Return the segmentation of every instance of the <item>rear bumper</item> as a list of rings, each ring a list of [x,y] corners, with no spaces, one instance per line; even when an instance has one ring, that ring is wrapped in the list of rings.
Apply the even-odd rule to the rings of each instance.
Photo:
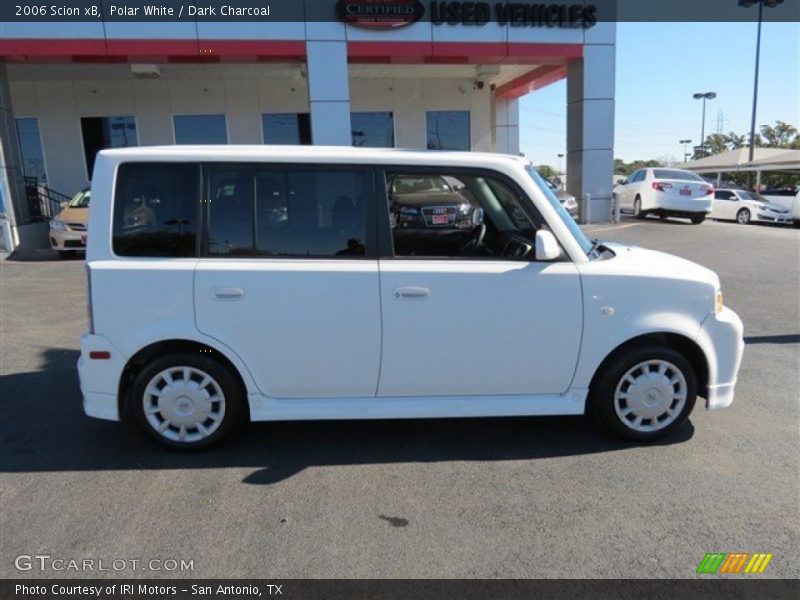
[[[727,407],[733,402],[735,386],[744,351],[743,325],[741,320],[736,313],[725,307],[720,313],[708,315],[702,326],[699,340],[704,349],[708,362],[709,376],[706,406],[708,410]]]
[[[77,365],[81,391],[83,398],[83,406],[85,414],[92,417],[110,420],[120,420],[118,402],[118,389],[120,377],[126,361],[122,354],[102,336],[85,333],[80,337],[81,353]],[[111,356],[106,359],[96,359],[90,358],[91,352],[106,352]]]
[[[680,199],[668,197],[664,194],[654,196],[652,209],[650,210],[679,215],[707,215],[711,213],[712,207],[712,197],[708,195],[708,199]]]

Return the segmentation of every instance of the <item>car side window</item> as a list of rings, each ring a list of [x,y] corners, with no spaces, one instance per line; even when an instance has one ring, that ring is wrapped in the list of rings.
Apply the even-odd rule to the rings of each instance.
[[[421,258],[467,258],[524,259],[533,246],[533,240],[541,218],[525,205],[520,192],[510,183],[501,178],[481,173],[449,172],[445,170],[428,172],[407,172],[399,170],[386,173],[386,188],[394,256]]]
[[[121,256],[162,257],[196,257],[198,210],[200,196],[200,179],[199,166],[195,164],[131,162],[120,165],[117,172],[114,201],[112,241],[114,252]]]
[[[372,173],[366,168],[353,167],[343,168],[322,166],[311,168],[296,168],[278,165],[242,164],[208,167],[207,255],[217,257],[258,257],[343,258],[362,257],[367,255],[368,205],[373,195]]]
[[[726,200],[735,200],[735,199],[734,195],[730,192],[726,191],[721,191],[717,190],[719,191],[715,191],[715,199]]]

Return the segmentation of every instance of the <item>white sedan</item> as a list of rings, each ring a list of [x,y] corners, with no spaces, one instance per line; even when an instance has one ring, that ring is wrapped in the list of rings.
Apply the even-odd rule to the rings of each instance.
[[[751,222],[762,222],[788,224],[792,224],[792,216],[789,210],[770,202],[759,193],[733,189],[716,189],[710,217],[719,220],[734,220],[741,224],[747,224]]]
[[[639,169],[614,188],[613,193],[622,211],[632,212],[636,218],[642,219],[651,213],[662,218],[671,217],[689,218],[693,224],[702,223],[710,212],[713,195],[713,187],[695,173],[683,170],[656,167]]]

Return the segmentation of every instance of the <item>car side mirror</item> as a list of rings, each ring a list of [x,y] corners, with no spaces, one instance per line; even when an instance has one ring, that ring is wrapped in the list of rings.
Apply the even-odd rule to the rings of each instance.
[[[545,262],[552,261],[559,259],[562,255],[560,247],[554,235],[549,231],[541,229],[537,231],[535,238],[535,256],[536,260]]]
[[[616,183],[619,185],[624,185],[626,182],[626,180],[624,179],[618,179]]]
[[[68,207],[69,201],[61,201],[59,204],[59,208],[62,210]]]

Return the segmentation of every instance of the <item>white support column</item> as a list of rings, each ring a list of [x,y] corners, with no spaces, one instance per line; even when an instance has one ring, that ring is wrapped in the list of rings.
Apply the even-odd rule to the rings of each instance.
[[[492,138],[494,151],[500,153],[515,155],[519,155],[519,103],[518,99],[510,99],[493,97],[492,101],[493,105]]]
[[[13,226],[27,224],[29,219],[24,187],[22,165],[16,125],[11,104],[10,90],[4,63],[0,62],[0,193],[3,199],[3,210],[10,219]]]
[[[587,31],[583,58],[570,63],[568,67],[567,100],[567,190],[581,201],[587,193],[592,198],[585,214],[588,222],[602,222],[611,220],[614,137],[615,39],[614,23],[599,23],[597,32]]]
[[[307,45],[309,103],[311,123],[312,142],[316,145],[351,145],[350,102],[346,40],[308,40]]]

